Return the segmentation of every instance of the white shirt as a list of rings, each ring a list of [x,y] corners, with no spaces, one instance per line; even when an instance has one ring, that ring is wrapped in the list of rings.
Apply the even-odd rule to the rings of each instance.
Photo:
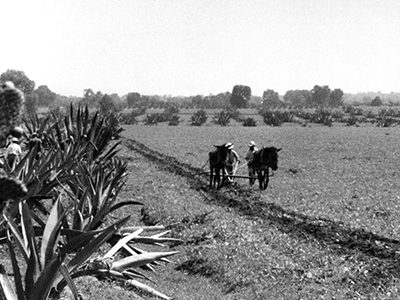
[[[21,156],[22,155],[22,151],[20,145],[16,143],[13,142],[7,147],[5,155],[6,157],[10,154],[13,154],[17,156]]]

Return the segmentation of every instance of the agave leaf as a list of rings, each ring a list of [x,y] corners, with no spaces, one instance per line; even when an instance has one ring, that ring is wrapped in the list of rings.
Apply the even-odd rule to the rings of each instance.
[[[136,278],[145,279],[151,282],[155,283],[151,278],[143,274],[132,269],[129,270],[121,272],[124,276],[130,279]]]
[[[121,248],[129,241],[133,238],[137,236],[142,232],[143,232],[143,229],[140,229],[126,236],[118,241],[104,256],[105,257],[111,257]]]
[[[0,265],[0,288],[4,294],[6,300],[23,300],[25,299],[23,295],[17,297],[17,295],[12,287],[12,285],[7,275],[3,266],[4,265]],[[22,294],[22,288],[20,291],[21,291]]]
[[[131,245],[126,245],[129,247],[138,255],[139,254],[141,254],[150,253],[146,251],[138,248]],[[155,261],[150,264],[145,265],[154,272],[154,267],[153,269],[151,265],[159,265],[159,262],[157,261]],[[168,259],[164,257],[165,258],[161,258],[160,261],[168,263],[172,263]]]
[[[113,263],[111,267],[111,270],[115,270],[121,272],[128,269],[140,267],[141,266],[161,259],[162,258],[177,254],[177,250],[172,252],[155,252],[145,253],[134,256],[130,256],[122,259]]]
[[[120,202],[116,204],[110,208],[110,212],[111,212],[120,208],[127,205],[144,205],[143,203],[135,201],[122,201],[124,202]]]
[[[79,299],[78,291],[75,284],[74,283],[70,273],[69,273],[67,268],[65,264],[63,263],[60,268],[60,271],[69,287],[73,294],[75,299]]]
[[[25,262],[29,261],[28,260],[29,251],[27,247],[23,237],[19,231],[17,224],[16,224],[12,218],[9,218],[8,214],[4,214],[3,216],[8,223],[8,230],[10,230],[15,240],[14,240],[16,244],[20,250],[24,258]]]
[[[133,279],[132,279],[125,281],[129,284],[139,289],[149,293],[157,297],[159,297],[166,300],[170,300],[173,299],[169,297],[144,284],[140,282]]]
[[[41,250],[40,255],[41,265],[46,267],[47,262],[53,257],[56,252],[60,236],[61,227],[66,217],[67,211],[64,210],[61,204],[60,198],[58,198],[51,211],[48,219],[45,226],[42,238]]]
[[[84,247],[90,243],[97,234],[99,234],[99,231],[89,231],[87,232],[82,232],[76,236],[70,239],[67,244],[63,246],[62,251],[62,255],[67,255],[65,254],[73,253],[78,249]]]
[[[120,230],[121,235],[122,234],[127,234],[125,233],[130,232],[138,230],[140,228],[147,231],[153,231],[164,230],[165,228],[166,227],[162,225],[158,225],[156,226],[139,226],[125,227]]]
[[[41,267],[40,262],[37,251],[37,247],[34,230],[32,223],[32,219],[31,215],[30,210],[25,203],[21,202],[20,205],[20,212],[22,217],[21,220],[21,226],[24,238],[27,244],[29,251],[25,281],[25,286],[26,294],[29,295],[33,287],[34,283],[39,276]]]
[[[108,160],[115,156],[115,155],[121,150],[116,148],[120,145],[121,142],[118,142],[110,148],[101,158],[103,160]]]
[[[22,281],[22,277],[20,271],[17,260],[16,255],[13,248],[11,239],[11,235],[10,231],[8,231],[7,240],[9,252],[9,255],[11,259],[13,269],[15,286],[18,297],[18,299],[25,299]]]
[[[125,244],[124,246],[123,244],[123,248],[129,253],[133,256],[136,256],[143,253],[148,253],[146,252],[141,250],[133,247],[128,246],[130,245]],[[142,268],[145,268],[155,273],[155,269],[149,264],[145,264],[147,265],[143,265]]]
[[[129,220],[130,216],[128,216],[105,229],[101,234],[84,247],[84,249],[75,255],[73,259],[67,265],[69,272],[73,271],[77,268],[83,263],[101,246],[114,234],[118,231],[118,229],[122,226]]]
[[[43,271],[38,278],[36,282],[30,292],[26,294],[29,296],[28,300],[44,300],[48,299],[49,292],[52,287],[55,280],[59,275],[60,268],[62,264],[62,258],[58,255],[54,255],[49,261]]]
[[[184,242],[180,239],[172,238],[162,238],[154,237],[156,238],[150,237],[145,237],[137,236],[139,237],[132,238],[132,242],[139,243],[150,244],[154,244],[160,246],[165,246],[160,243],[173,242]]]
[[[166,234],[171,232],[171,230],[168,230],[163,232],[150,236],[153,238],[157,238],[162,236]]]

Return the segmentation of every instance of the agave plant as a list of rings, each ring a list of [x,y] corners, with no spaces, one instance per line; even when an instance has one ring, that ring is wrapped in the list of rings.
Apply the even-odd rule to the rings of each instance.
[[[144,123],[146,125],[157,125],[159,123],[161,116],[160,118],[160,114],[156,113],[154,114],[148,114],[145,116]]]
[[[242,126],[249,127],[256,127],[257,125],[255,120],[253,119],[255,118],[251,118],[249,117],[244,119],[242,124],[244,125]]]
[[[177,115],[175,114],[170,116],[168,125],[171,126],[177,126],[179,124],[180,120],[179,121],[180,117]]]
[[[207,122],[208,117],[207,116],[206,111],[202,110],[199,110],[195,112],[194,115],[191,116],[191,125],[196,126],[200,126]]]
[[[134,269],[159,261],[167,261],[166,257],[176,254],[178,252],[155,252],[149,253],[139,250],[130,244],[137,242],[157,243],[178,240],[159,237],[164,233],[148,237],[140,237],[141,229],[121,237],[117,243],[110,249],[104,257],[97,257],[96,254],[100,247],[117,234],[119,229],[128,221],[129,216],[102,230],[94,231],[80,231],[68,229],[68,209],[64,209],[59,198],[53,207],[44,228],[34,226],[34,214],[25,203],[21,201],[18,206],[22,222],[19,226],[7,212],[2,214],[7,221],[7,227],[4,239],[8,246],[14,277],[14,287],[6,274],[4,267],[0,266],[0,289],[6,300],[17,299],[35,300],[48,299],[52,296],[59,294],[68,285],[76,300],[78,297],[78,290],[73,281],[74,279],[84,276],[94,276],[101,275],[124,280],[129,284],[144,290],[164,299],[171,299],[144,284],[139,282],[134,278],[148,279],[147,277]],[[131,255],[121,259],[117,259],[117,252],[121,249],[127,250]],[[21,273],[25,270],[25,274]]]
[[[223,110],[218,112],[217,112],[214,114],[212,122],[219,125],[224,126],[228,125],[229,124],[232,117],[232,114],[227,110]]]
[[[141,230],[129,228],[122,229],[130,217],[123,218],[107,227],[104,222],[110,212],[127,205],[141,204],[135,201],[117,202],[117,196],[123,186],[126,173],[126,164],[116,159],[118,143],[111,147],[107,148],[112,136],[105,119],[96,114],[92,119],[87,111],[78,110],[74,119],[73,109],[71,104],[70,115],[64,117],[64,122],[57,120],[55,124],[40,123],[38,119],[33,118],[26,125],[30,133],[38,129],[43,130],[48,143],[45,154],[36,159],[36,148],[31,148],[15,168],[11,170],[6,163],[0,163],[6,175],[0,177],[0,199],[3,219],[0,223],[0,243],[7,244],[14,278],[10,279],[4,267],[0,265],[0,298],[10,300],[48,299],[59,294],[67,285],[78,300],[78,292],[73,280],[77,277],[103,275],[124,280],[130,284],[165,299],[170,298],[139,282],[135,278],[149,279],[134,268],[145,266],[151,268],[156,261],[168,261],[164,258],[177,252],[161,252],[148,253],[135,247],[133,243],[148,243],[158,245],[163,242],[179,240],[160,237],[168,232],[150,236],[140,236]],[[117,242],[104,257],[98,257],[98,248]],[[117,252],[123,247],[131,255],[118,260]],[[14,125],[7,121],[7,128],[1,132],[9,132]],[[42,203],[42,199],[51,199],[55,203]],[[64,194],[72,201],[66,201]],[[61,202],[67,202],[66,209]]]
[[[275,111],[267,110],[265,111],[263,111],[261,115],[262,115],[264,123],[271,126],[281,126],[283,122],[283,120],[280,115],[280,114]]]

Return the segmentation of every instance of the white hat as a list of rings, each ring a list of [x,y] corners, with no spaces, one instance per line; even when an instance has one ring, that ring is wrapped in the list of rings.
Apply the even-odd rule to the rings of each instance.
[[[12,140],[12,142],[14,142],[18,143],[19,141],[19,139],[15,137],[13,137]]]
[[[227,149],[231,149],[235,147],[234,146],[232,143],[229,142],[225,144],[225,146]]]
[[[256,145],[254,141],[252,141],[247,145],[250,147],[255,146]]]

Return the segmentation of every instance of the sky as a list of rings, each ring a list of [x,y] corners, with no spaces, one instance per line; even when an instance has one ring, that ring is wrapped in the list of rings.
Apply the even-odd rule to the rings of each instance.
[[[332,89],[340,88],[344,93],[373,92],[400,92],[400,0],[34,0],[12,0],[1,4],[0,74],[10,69],[22,71],[39,86],[46,85],[55,93],[67,96],[82,96],[85,89],[111,94],[116,93],[122,96],[130,92],[137,92],[143,95],[162,95],[181,96],[206,95],[230,92],[238,84],[250,86],[253,95],[261,96],[265,90],[271,89],[283,95],[289,90],[303,89],[310,90],[316,85],[327,85]]]

